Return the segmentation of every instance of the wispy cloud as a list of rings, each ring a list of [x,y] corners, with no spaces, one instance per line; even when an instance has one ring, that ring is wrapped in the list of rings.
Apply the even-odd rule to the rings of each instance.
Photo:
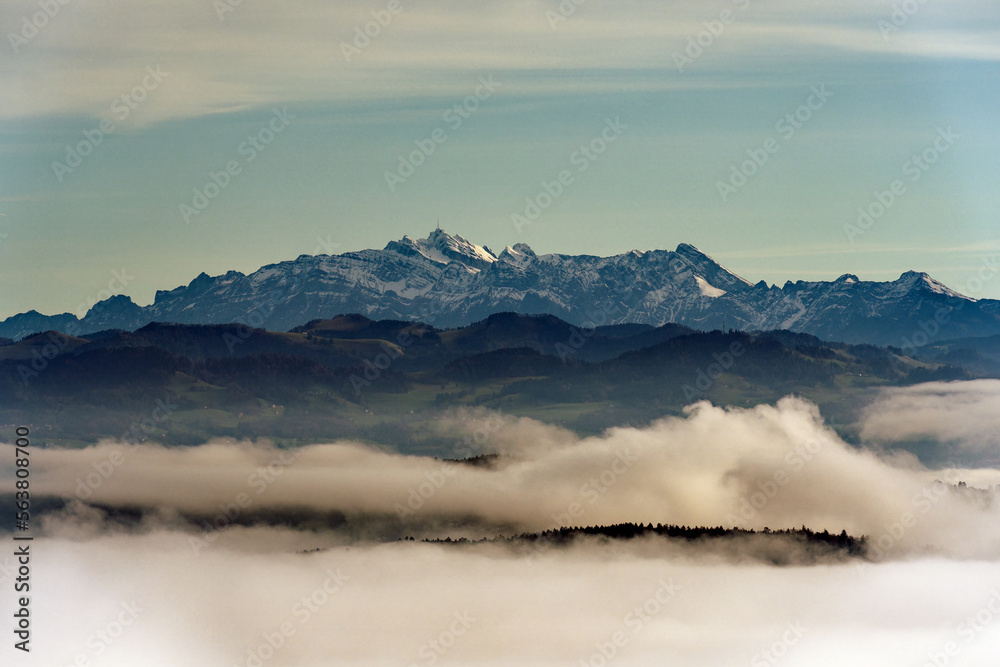
[[[892,2],[848,3],[804,19],[796,2],[707,6],[694,1],[660,4],[590,0],[553,31],[547,16],[559,3],[538,1],[401,3],[402,11],[378,25],[371,14],[385,9],[360,0],[332,3],[310,0],[272,5],[242,3],[220,18],[211,2],[119,2],[113,14],[95,0],[75,0],[0,65],[3,88],[0,118],[18,118],[64,114],[99,115],[117,95],[132,88],[146,66],[158,64],[171,73],[171,80],[145,102],[138,123],[221,113],[280,102],[334,101],[456,94],[464,91],[463,73],[490,71],[559,73],[557,78],[513,77],[508,92],[557,94],[587,92],[763,84],[759,64],[782,70],[809,60],[854,53],[996,61],[1000,56],[996,31],[976,20],[985,10],[969,3],[951,4],[946,15],[927,8],[924,16],[945,26],[934,30],[911,28],[887,40],[876,29],[877,18],[892,14]],[[682,76],[675,70],[673,56],[727,7],[738,17],[712,45],[711,54]],[[37,11],[36,3],[22,0],[6,5],[5,31],[18,32],[21,18]],[[363,47],[347,61],[344,47],[357,41]],[[363,35],[367,24],[374,37]]]
[[[753,258],[764,259],[782,257],[820,256],[832,256],[854,254],[872,254],[876,255],[897,254],[917,254],[922,253],[935,255],[948,254],[978,254],[991,253],[1000,251],[1000,240],[991,241],[952,246],[932,246],[870,245],[847,249],[840,247],[827,245],[821,246],[805,246],[779,247],[730,251],[718,251],[713,253],[716,257],[732,259]]]
[[[905,441],[909,439],[931,438],[953,444],[962,452],[982,453],[1000,460],[1000,448],[996,435],[997,416],[1000,412],[1000,381],[983,379],[969,382],[929,383],[903,388],[886,389],[865,411],[861,433],[863,437],[885,441]]]

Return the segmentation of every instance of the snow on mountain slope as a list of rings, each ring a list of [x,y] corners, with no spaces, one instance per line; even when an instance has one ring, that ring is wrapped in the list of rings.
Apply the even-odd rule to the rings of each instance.
[[[937,339],[1000,334],[1000,301],[968,299],[922,273],[909,271],[893,282],[868,282],[848,274],[833,281],[789,282],[781,287],[750,283],[689,244],[679,244],[675,250],[634,251],[609,257],[537,254],[521,242],[499,253],[438,229],[423,239],[404,238],[388,243],[383,250],[365,250],[335,255],[305,256],[263,267],[248,275],[233,271],[215,278],[202,273],[188,285],[157,293],[153,304],[141,308],[122,295],[98,304],[81,320],[70,314],[44,316],[32,311],[0,322],[1,337],[20,338],[42,330],[73,328],[76,335],[112,328],[135,329],[150,322],[205,323],[239,322],[284,331],[314,319],[356,312],[375,319],[421,320],[442,327],[465,325],[501,311],[554,315],[579,325],[642,323],[657,325],[673,322],[704,330],[725,326],[744,329],[787,329],[810,333],[826,339],[903,346],[933,321]]]
[[[702,296],[713,298],[719,297],[725,295],[726,291],[715,287],[711,285],[703,278],[699,276],[695,276],[695,279],[699,287]]]

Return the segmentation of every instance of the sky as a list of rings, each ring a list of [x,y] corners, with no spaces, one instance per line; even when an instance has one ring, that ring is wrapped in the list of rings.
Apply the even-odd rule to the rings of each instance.
[[[752,0],[658,2],[522,0],[303,0],[279,3],[194,0],[51,3],[11,0],[0,5],[0,281],[0,318],[31,309],[55,315],[114,291],[148,305],[157,291],[188,283],[200,273],[250,272],[264,265],[311,254],[378,248],[405,235],[425,237],[436,225],[497,251],[521,241],[541,253],[605,255],[691,243],[750,281],[831,280],[850,272],[866,280],[892,280],[908,269],[923,271],[974,298],[1000,298],[1000,279],[978,280],[1000,251],[996,213],[1000,208],[1000,125],[1000,6],[976,0],[906,4],[867,0],[830,3]]]

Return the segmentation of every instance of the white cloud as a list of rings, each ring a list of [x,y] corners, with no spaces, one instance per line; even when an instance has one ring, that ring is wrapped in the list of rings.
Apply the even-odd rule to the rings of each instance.
[[[442,461],[397,455],[346,442],[302,448],[296,457],[267,445],[221,441],[195,448],[125,447],[110,443],[78,450],[33,450],[32,487],[35,494],[72,494],[82,480],[90,501],[110,507],[147,506],[155,509],[138,529],[113,528],[99,511],[80,506],[46,521],[32,544],[34,653],[20,665],[69,665],[81,655],[96,665],[214,665],[293,666],[397,664],[601,664],[602,647],[620,665],[675,664],[688,666],[769,663],[763,651],[781,652],[784,665],[921,664],[953,643],[965,664],[987,664],[1000,650],[1000,542],[995,529],[1000,508],[982,493],[960,492],[933,480],[963,478],[984,487],[1000,481],[998,469],[928,471],[908,455],[880,456],[850,447],[825,425],[814,405],[790,397],[773,406],[724,410],[701,402],[683,417],[581,439],[564,430],[532,421],[461,413],[441,424],[442,437],[474,433],[485,448],[506,454],[508,462],[494,470],[461,466],[444,470]],[[721,549],[699,543],[677,546],[653,538],[615,543],[586,542],[524,554],[496,545],[442,545],[358,540],[366,525],[398,525],[392,507],[425,482],[435,487],[404,527],[428,533],[484,532],[492,521],[515,529],[557,526],[551,515],[579,502],[579,524],[642,521],[716,525],[738,509],[741,496],[757,506],[747,526],[809,526],[868,533],[876,562],[827,562],[809,567],[775,567],[739,558],[755,549],[747,539]],[[176,518],[178,510],[207,515],[225,511],[244,492],[253,509],[339,509],[348,513],[347,528],[306,530],[232,526],[201,533]],[[993,387],[937,387],[945,393],[989,394]],[[133,623],[117,628],[125,604],[141,609]],[[1,597],[0,614],[13,614],[12,596]]]
[[[456,548],[408,543],[338,548],[311,554],[281,553],[260,546],[277,542],[292,548],[304,542],[281,531],[257,529],[241,549],[219,548],[193,555],[182,534],[159,532],[141,536],[116,536],[81,542],[47,538],[34,542],[33,651],[28,661],[15,655],[13,665],[68,665],[81,654],[100,667],[258,665],[249,654],[264,655],[266,667],[316,667],[330,665],[520,665],[604,664],[595,656],[615,650],[610,664],[703,666],[769,664],[763,652],[773,649],[787,665],[883,667],[888,664],[921,664],[953,641],[964,664],[989,664],[1000,649],[1000,614],[986,612],[978,630],[959,628],[1000,594],[1000,568],[996,562],[957,563],[930,559],[879,565],[860,571],[852,565],[799,568],[721,564],[635,553],[630,549],[581,545],[528,559],[514,557],[497,548]],[[138,610],[134,622],[116,629],[124,604]],[[0,613],[11,617],[11,595],[0,600]],[[98,638],[103,634],[116,636],[108,645]]]
[[[966,382],[937,382],[883,390],[877,400],[870,405],[862,417],[862,438],[893,442],[917,438],[928,438],[956,444],[960,452],[977,453],[1000,458],[1000,440],[997,429],[997,421],[1000,414],[1000,380],[985,379]]]
[[[742,70],[749,59],[781,70],[817,57],[836,59],[846,53],[999,60],[994,16],[975,3],[949,3],[948,8],[926,6],[900,33],[884,40],[876,26],[878,18],[892,15],[892,2],[852,3],[804,14],[799,3],[725,4],[709,8],[697,2],[662,4],[589,1],[553,31],[545,14],[558,8],[558,2],[401,2],[402,9],[361,51],[346,59],[342,48],[385,5],[354,0],[332,3],[310,0],[276,5],[244,2],[220,19],[211,3],[189,0],[170,2],[120,1],[112,12],[95,0],[78,0],[66,5],[34,36],[0,64],[3,96],[0,117],[19,118],[61,114],[102,115],[114,98],[136,86],[146,65],[160,65],[172,75],[136,112],[132,122],[142,124],[268,105],[466,94],[476,75],[489,72],[540,73],[541,77],[513,75],[504,92],[543,94],[716,86],[739,87],[763,80]],[[676,71],[673,57],[728,6],[737,17],[684,76]],[[39,11],[35,1],[21,0],[5,5],[4,32],[19,33],[23,18]]]
[[[351,522],[365,524],[367,516],[381,515],[399,530],[398,516],[405,515],[405,530],[423,534],[479,537],[491,530],[537,530],[564,525],[589,525],[628,522],[783,528],[800,527],[880,537],[909,514],[916,520],[892,543],[892,557],[929,550],[955,555],[1000,558],[1000,535],[986,528],[1000,520],[1000,505],[983,504],[977,495],[948,490],[959,481],[986,488],[1000,482],[1000,471],[991,469],[929,471],[910,457],[882,457],[846,444],[823,422],[815,405],[790,397],[773,406],[724,410],[703,402],[690,407],[686,418],[666,418],[642,429],[616,428],[601,436],[580,439],[567,431],[524,418],[492,426],[486,447],[509,455],[508,461],[494,470],[445,464],[438,460],[385,453],[348,442],[297,449],[295,461],[279,462],[282,451],[226,441],[182,450],[143,445],[127,452],[111,443],[79,450],[39,450],[35,455],[32,486],[39,493],[80,497],[104,505],[162,508],[210,517],[245,493],[254,509],[301,507],[321,512],[344,512]]]

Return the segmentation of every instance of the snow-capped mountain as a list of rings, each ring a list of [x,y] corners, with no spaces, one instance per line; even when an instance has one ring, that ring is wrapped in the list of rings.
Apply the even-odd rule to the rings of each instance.
[[[374,319],[420,320],[441,327],[460,326],[502,311],[553,315],[582,326],[631,322],[657,325],[672,322],[707,330],[725,327],[752,330],[789,329],[833,340],[902,346],[960,337],[1000,334],[1000,301],[971,299],[951,290],[924,273],[908,272],[893,282],[867,282],[847,274],[832,282],[789,282],[781,287],[749,283],[689,244],[680,244],[675,251],[657,250],[605,257],[553,254],[537,255],[523,242],[497,252],[437,229],[424,240],[405,236],[380,250],[365,250],[337,255],[301,256],[294,260],[266,266],[249,275],[233,271],[221,276],[198,275],[189,285],[157,293],[153,305],[141,307],[122,295],[97,304],[81,321],[69,314],[45,317],[32,310],[0,322],[0,336],[17,339],[50,328],[77,335],[113,328],[135,329],[153,321],[197,324],[237,322],[284,331],[307,321],[358,312]]]

